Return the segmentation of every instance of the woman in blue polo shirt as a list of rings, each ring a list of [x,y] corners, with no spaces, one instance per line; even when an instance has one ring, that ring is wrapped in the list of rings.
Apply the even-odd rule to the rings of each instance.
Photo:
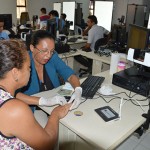
[[[70,104],[74,99],[74,101],[70,109],[74,109],[78,107],[81,102],[82,87],[81,89],[79,80],[75,74],[74,76],[74,71],[63,62],[58,56],[57,52],[55,52],[55,42],[53,36],[48,32],[44,30],[37,30],[33,35],[31,39],[30,49],[31,51],[29,52],[30,56],[31,64],[31,76],[28,84],[25,88],[21,89],[24,94],[30,95],[43,91],[50,90],[59,86],[60,86],[60,81],[58,75],[62,77],[64,81],[68,81],[74,87],[75,91],[70,101]],[[46,105],[47,101],[39,100],[39,105],[45,104]],[[19,93],[18,92],[17,97],[21,99],[23,93]],[[30,101],[29,104],[34,104],[34,103],[31,99],[32,103]],[[56,105],[58,100],[59,105],[60,104],[59,99],[56,101]]]

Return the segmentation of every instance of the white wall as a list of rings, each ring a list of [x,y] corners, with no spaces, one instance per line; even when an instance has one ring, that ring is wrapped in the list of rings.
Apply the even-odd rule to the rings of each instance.
[[[16,15],[17,17],[16,12],[16,0],[0,0],[0,14],[12,14],[12,20],[15,25],[17,21],[16,17],[17,19]]]

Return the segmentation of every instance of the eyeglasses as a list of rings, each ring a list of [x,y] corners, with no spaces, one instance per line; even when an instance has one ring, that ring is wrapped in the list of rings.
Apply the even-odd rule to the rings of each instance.
[[[55,52],[55,50],[54,49],[50,50],[46,49],[47,50],[41,50],[36,47],[35,47],[39,52],[41,54],[46,54],[50,53],[51,57]]]

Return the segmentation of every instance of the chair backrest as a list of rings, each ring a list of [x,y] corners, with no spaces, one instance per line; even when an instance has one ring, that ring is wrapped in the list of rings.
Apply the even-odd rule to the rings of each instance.
[[[95,51],[96,53],[98,51],[99,47],[107,44],[107,38],[102,38],[98,39],[95,43],[94,49]]]
[[[81,27],[80,27],[76,25],[75,26],[75,30],[74,28],[75,35],[82,35],[82,31],[83,32]]]

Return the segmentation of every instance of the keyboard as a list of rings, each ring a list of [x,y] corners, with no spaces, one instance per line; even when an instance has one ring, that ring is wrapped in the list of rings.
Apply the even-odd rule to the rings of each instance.
[[[66,42],[75,42],[79,39],[74,37],[67,40],[69,41]]]
[[[106,77],[96,76],[91,76],[93,75],[89,76],[85,79],[81,85],[82,89],[82,97],[86,98],[87,100],[88,98],[92,99],[97,91],[99,89],[105,78]]]

